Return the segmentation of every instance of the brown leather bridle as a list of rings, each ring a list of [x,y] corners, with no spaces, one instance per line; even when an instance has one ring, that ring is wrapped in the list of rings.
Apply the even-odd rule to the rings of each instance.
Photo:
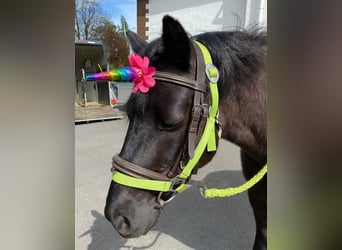
[[[133,177],[151,180],[170,181],[180,172],[184,164],[185,159],[185,150],[187,151],[188,159],[193,157],[196,146],[202,135],[209,113],[209,106],[210,108],[209,100],[206,96],[207,90],[206,69],[202,54],[197,44],[192,43],[196,56],[196,71],[195,80],[180,76],[172,73],[157,71],[154,77],[157,80],[187,88],[188,88],[194,91],[193,103],[190,121],[188,128],[187,142],[181,150],[178,156],[175,164],[174,164],[166,175],[145,168],[132,163],[122,158],[118,155],[113,157],[111,173],[113,173],[117,171]],[[158,198],[160,198],[161,192]]]

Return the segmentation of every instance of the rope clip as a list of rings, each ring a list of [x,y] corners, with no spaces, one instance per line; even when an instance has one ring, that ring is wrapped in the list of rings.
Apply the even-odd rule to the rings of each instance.
[[[205,193],[205,191],[209,188],[206,186],[201,186],[200,189],[200,193],[203,198],[206,198]]]

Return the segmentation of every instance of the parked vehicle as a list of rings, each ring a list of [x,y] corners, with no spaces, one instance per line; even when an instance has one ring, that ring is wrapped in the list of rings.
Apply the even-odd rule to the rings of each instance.
[[[85,82],[85,75],[87,74],[100,72],[109,70],[109,66],[106,54],[105,45],[100,41],[78,40],[75,43],[75,77],[76,81],[75,90],[75,103],[83,107],[87,107],[89,103],[95,104],[109,105],[113,107],[116,105],[118,97],[118,90],[116,82],[89,81]]]
[[[92,121],[122,118],[122,114],[115,107],[118,101],[118,88],[116,82],[104,81],[86,81],[84,77],[88,74],[97,73],[103,71],[109,71],[109,67],[105,45],[100,41],[78,40],[75,43],[75,123]]]

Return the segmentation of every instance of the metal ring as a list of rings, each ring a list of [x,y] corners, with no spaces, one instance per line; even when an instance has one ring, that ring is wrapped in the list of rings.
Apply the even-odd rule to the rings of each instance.
[[[203,198],[206,198],[205,193],[206,190],[208,189],[207,186],[201,186],[200,189],[200,193]]]
[[[179,163],[180,168],[182,171],[185,167],[184,162],[181,160]]]
[[[155,208],[163,208],[165,205],[166,204],[173,200],[176,197],[177,193],[178,192],[173,192],[173,193],[169,199],[165,200],[161,199],[161,197],[164,192],[159,192],[158,196],[156,200],[157,205],[156,203]]]

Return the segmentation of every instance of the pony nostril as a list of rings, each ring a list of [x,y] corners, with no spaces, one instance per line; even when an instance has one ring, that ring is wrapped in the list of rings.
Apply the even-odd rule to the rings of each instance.
[[[130,220],[125,216],[117,215],[114,216],[113,224],[115,228],[123,237],[127,237],[131,235],[132,233],[132,229]]]
[[[127,217],[123,216],[121,218],[120,216],[119,223],[119,227],[123,230],[129,230],[130,228],[130,222]]]

